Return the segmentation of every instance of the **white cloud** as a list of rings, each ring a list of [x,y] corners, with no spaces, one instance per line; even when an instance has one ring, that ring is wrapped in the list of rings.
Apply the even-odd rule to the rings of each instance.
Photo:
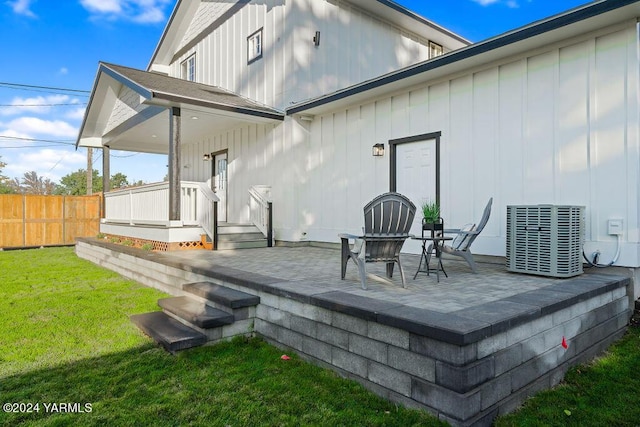
[[[67,75],[69,71],[68,70],[66,67],[62,67],[59,71],[58,73],[61,75]]]
[[[59,138],[73,139],[77,138],[78,132],[77,128],[64,121],[58,120],[45,120],[33,117],[20,117],[6,123],[0,123],[0,135],[10,135],[10,132],[18,134],[35,135],[41,136],[44,135],[48,137]]]
[[[34,18],[37,16],[29,9],[33,0],[15,0],[13,1],[8,1],[7,4],[13,9],[14,13]]]
[[[156,23],[165,21],[165,9],[172,0],[80,0],[80,4],[96,18],[103,18],[109,20],[126,20],[141,23]]]
[[[521,0],[471,0],[473,1],[484,7],[484,6],[488,6],[496,4],[503,4],[510,8],[519,8],[520,6],[519,1]],[[526,1],[531,2],[531,0]]]
[[[472,0],[475,2],[481,5],[482,6],[488,6],[499,2],[499,0]]]
[[[21,178],[26,172],[35,171],[42,177],[48,178],[57,183],[63,175],[64,176],[81,168],[86,168],[87,157],[85,152],[77,151],[73,148],[67,149],[50,149],[34,149],[18,153],[9,158],[3,173],[11,178],[16,177]]]
[[[74,109],[71,111],[67,112],[64,117],[68,119],[75,120],[83,120],[86,108],[87,107],[81,107],[83,108],[78,108]]]
[[[14,97],[10,104],[12,106],[6,107],[0,107],[0,115],[4,116],[15,115],[27,112],[37,114],[46,114],[52,111],[51,104],[60,104],[79,103],[79,100],[73,99],[66,95],[52,95],[45,97],[41,96],[29,98]]]

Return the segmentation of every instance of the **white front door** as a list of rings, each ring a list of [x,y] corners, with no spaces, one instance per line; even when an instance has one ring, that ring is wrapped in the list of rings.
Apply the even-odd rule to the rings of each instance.
[[[422,232],[422,204],[426,201],[436,201],[436,139],[431,139],[396,145],[396,191],[408,197],[416,206],[416,213],[411,231],[412,235],[420,236]],[[421,241],[407,240],[403,248],[403,252],[414,253],[421,253]]]
[[[220,200],[218,203],[218,222],[227,222],[227,190],[228,184],[227,161],[227,153],[222,153],[214,155],[213,176],[213,187],[212,189]]]

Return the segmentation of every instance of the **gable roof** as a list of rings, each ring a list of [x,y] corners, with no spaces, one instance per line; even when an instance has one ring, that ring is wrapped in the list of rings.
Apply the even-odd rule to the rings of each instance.
[[[164,104],[171,106],[181,103],[254,116],[277,120],[284,120],[284,113],[273,108],[264,105],[221,88],[159,74],[113,64],[101,63],[101,71],[130,87],[155,105]]]
[[[381,96],[419,84],[426,80],[438,78],[468,69],[473,66],[487,63],[497,59],[547,45],[554,42],[621,22],[636,20],[640,15],[640,0],[600,0],[536,22],[475,44],[423,62],[409,66],[323,96],[298,103],[285,111],[289,115],[299,113],[318,114],[328,109],[359,102],[375,96]]]
[[[91,96],[80,130],[76,145],[99,146],[103,143],[106,129],[122,88],[127,88],[139,97],[135,102],[140,106],[132,113],[135,117],[129,122],[129,129],[157,116],[171,107],[189,108],[205,111],[225,119],[259,122],[280,121],[285,120],[283,112],[228,91],[221,88],[113,64],[100,63]]]
[[[212,11],[211,23],[198,34],[181,46],[184,37],[201,3],[201,0],[178,1],[148,64],[147,70],[151,70],[154,64],[168,65],[178,56],[194,46],[220,25],[249,3],[252,0],[225,0],[222,6]],[[346,2],[418,35],[443,45],[451,46],[455,48],[472,44],[469,40],[442,27],[391,0],[345,0]],[[208,0],[214,4],[216,0]]]

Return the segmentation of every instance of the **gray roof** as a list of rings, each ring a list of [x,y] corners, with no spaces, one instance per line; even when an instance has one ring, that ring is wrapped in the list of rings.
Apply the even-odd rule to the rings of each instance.
[[[284,120],[284,112],[272,108],[218,87],[203,84],[167,76],[162,74],[154,73],[113,64],[101,63],[99,73],[103,72],[133,89],[145,98],[165,101],[169,103],[194,105],[272,119]]]

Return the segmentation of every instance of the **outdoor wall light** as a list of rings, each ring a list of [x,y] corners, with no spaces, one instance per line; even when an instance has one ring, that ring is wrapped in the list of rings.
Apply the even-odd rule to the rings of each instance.
[[[313,39],[314,44],[317,48],[320,44],[320,31],[316,31],[315,33],[315,37],[314,35]]]
[[[201,160],[206,161],[210,161],[211,159],[211,154],[207,153],[203,155],[203,159]]]
[[[384,144],[380,143],[376,143],[378,144],[373,145],[372,150],[372,155],[376,157],[384,156]]]

